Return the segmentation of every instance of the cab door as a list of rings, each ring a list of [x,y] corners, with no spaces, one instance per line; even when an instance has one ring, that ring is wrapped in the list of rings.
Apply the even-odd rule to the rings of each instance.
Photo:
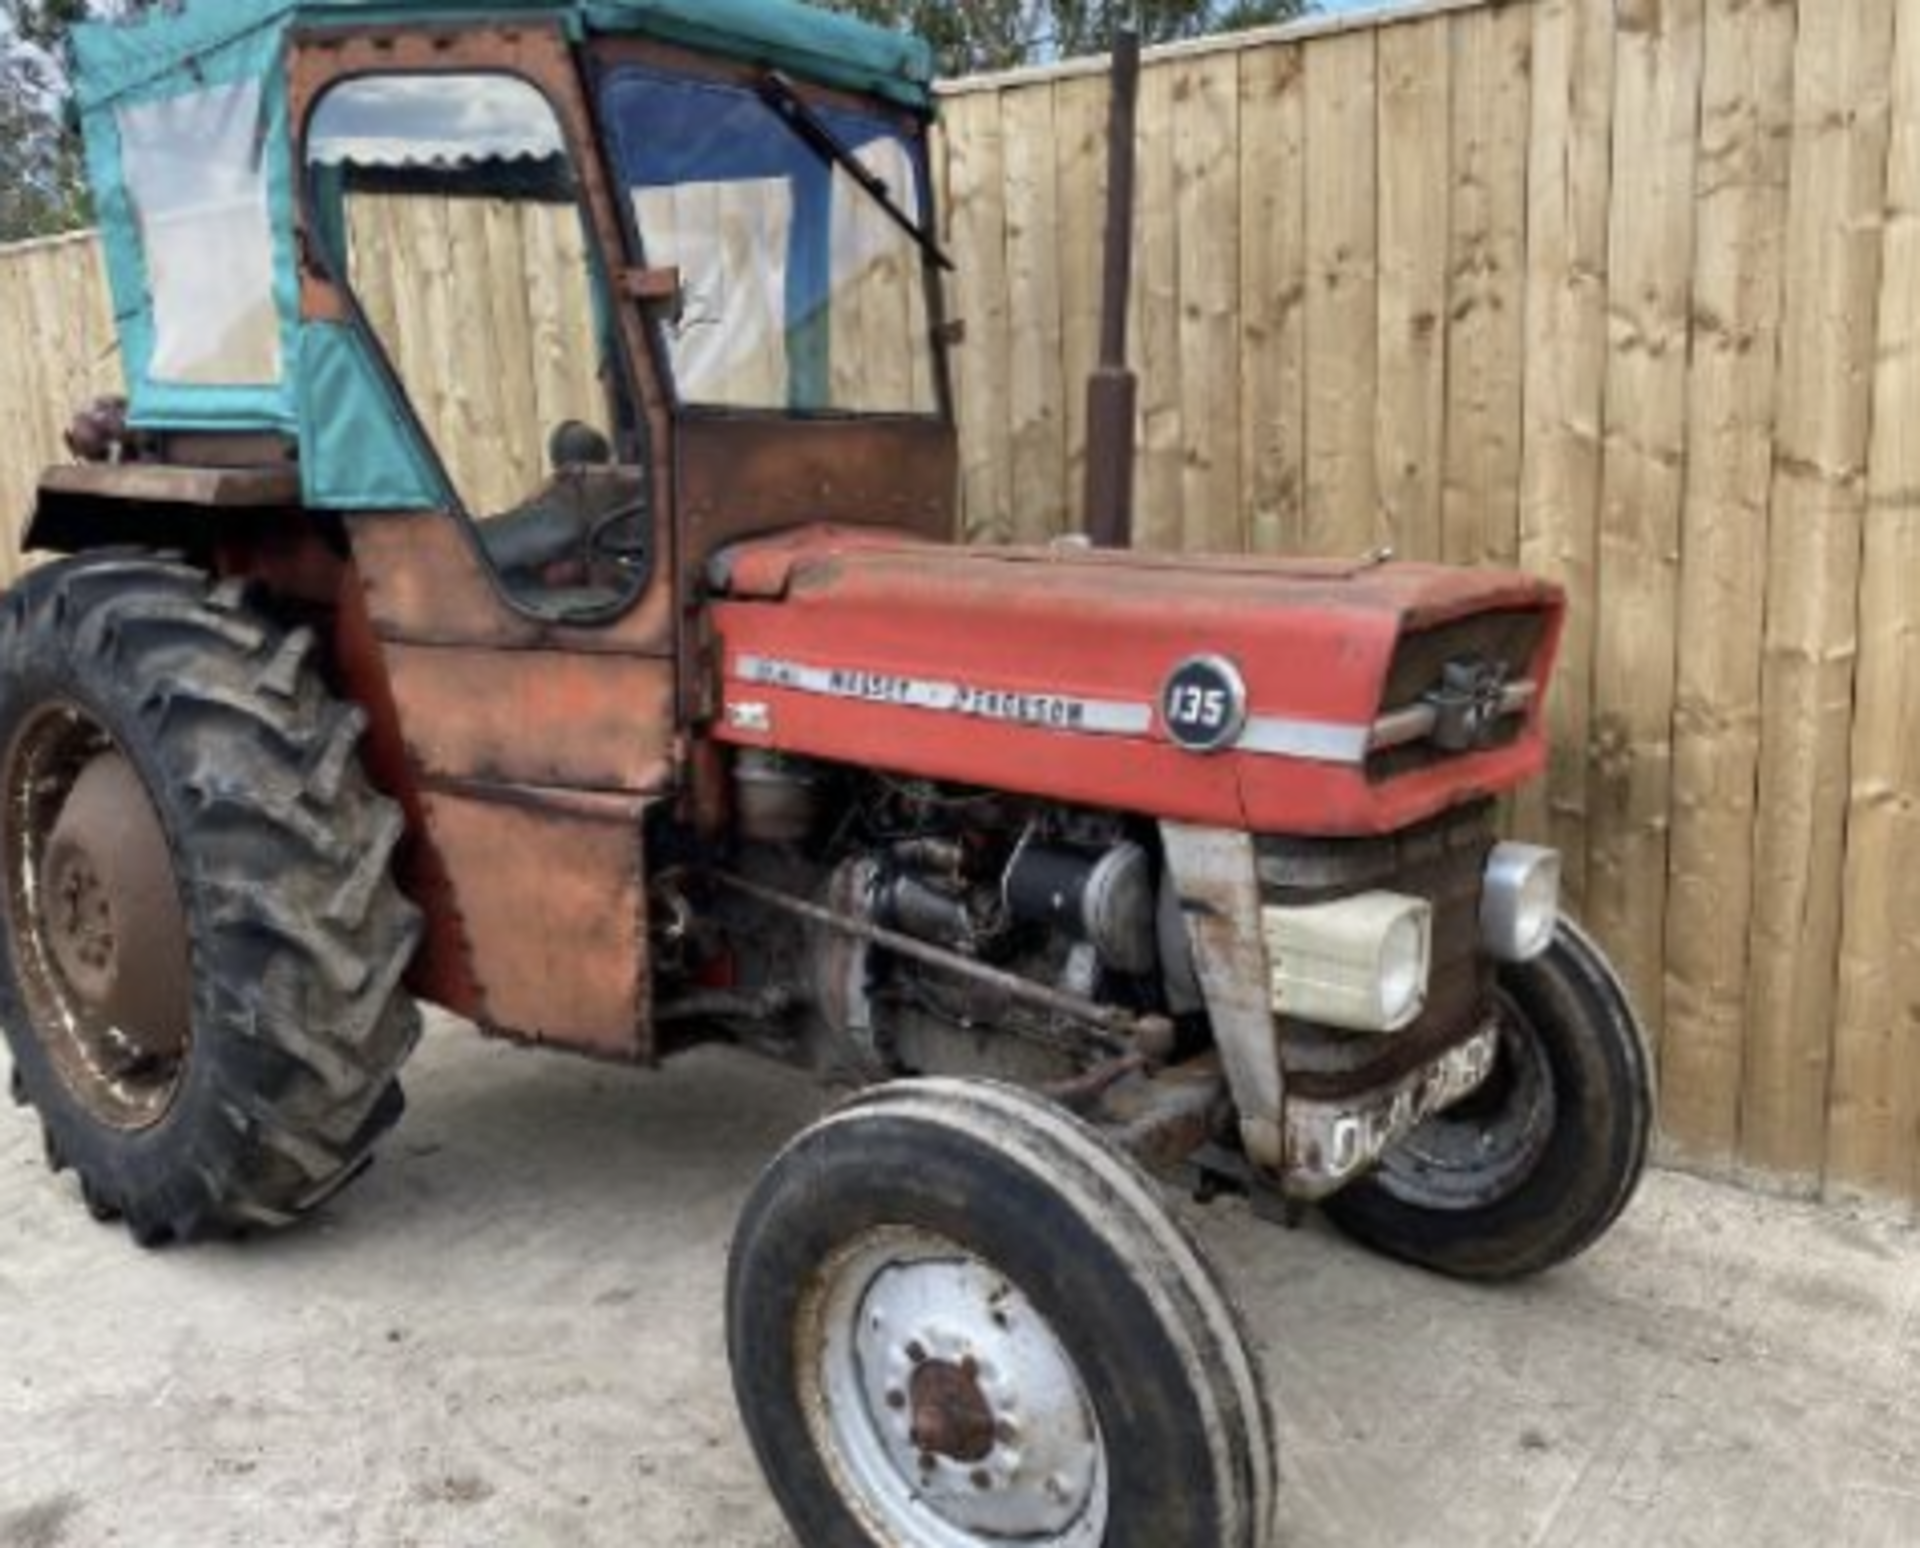
[[[631,308],[615,304],[613,226],[570,47],[554,25],[518,22],[502,26],[302,31],[292,52],[292,113],[302,177],[302,305],[315,370],[329,373],[302,439],[309,476],[344,513],[357,577],[342,605],[342,672],[372,715],[379,772],[409,806],[417,839],[408,882],[433,924],[416,988],[500,1033],[627,1061],[652,1057],[645,817],[679,785],[668,424]],[[421,487],[408,497],[405,470],[378,486],[372,477],[392,435],[406,448]]]

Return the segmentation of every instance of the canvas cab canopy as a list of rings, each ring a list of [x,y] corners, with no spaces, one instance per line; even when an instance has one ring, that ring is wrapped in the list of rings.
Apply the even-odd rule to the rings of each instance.
[[[408,508],[444,504],[447,479],[383,395],[379,373],[345,328],[302,317],[297,239],[304,178],[351,167],[363,175],[429,165],[502,177],[538,177],[555,150],[550,127],[503,118],[491,128],[462,127],[457,144],[436,145],[428,128],[394,132],[391,111],[369,132],[336,125],[310,174],[296,166],[285,59],[296,29],[533,20],[560,27],[576,42],[627,36],[693,50],[863,96],[916,116],[931,114],[932,54],[919,40],[786,0],[497,0],[195,0],[129,23],[92,23],[75,32],[76,84],[135,427],[176,432],[276,432],[298,441],[309,503],[340,508]]]

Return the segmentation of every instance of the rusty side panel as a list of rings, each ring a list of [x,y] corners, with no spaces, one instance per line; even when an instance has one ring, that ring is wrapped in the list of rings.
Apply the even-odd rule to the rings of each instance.
[[[508,609],[450,515],[350,517],[355,566],[350,601],[363,623],[372,684],[354,689],[375,719],[384,775],[405,790],[417,841],[407,875],[410,893],[428,910],[431,930],[417,981],[421,992],[503,1036],[568,1048],[600,1059],[652,1059],[642,817],[650,800],[675,788],[677,747],[672,659],[637,649],[671,640],[671,610],[654,600],[627,622],[600,633],[543,626]]]
[[[355,515],[348,521],[372,619],[383,640],[422,646],[481,646],[501,650],[541,649],[582,654],[619,654],[666,657],[673,653],[674,638],[671,577],[663,564],[642,602],[618,621],[599,629],[546,624],[508,606],[481,557],[454,514]]]
[[[410,753],[422,775],[499,784],[658,794],[672,785],[674,740],[672,664],[648,658],[466,648],[420,648],[389,643],[384,652]]]
[[[647,801],[638,797],[600,797],[454,787],[436,783],[423,791],[426,822],[435,850],[443,858],[483,987],[482,1021],[489,1029],[517,1040],[556,1045],[598,1058],[628,1062],[651,1059],[651,991],[647,945],[643,830]]]
[[[425,800],[407,750],[382,648],[374,632],[359,577],[349,569],[340,588],[335,616],[333,660],[342,691],[363,709],[370,723],[362,754],[375,785],[400,803],[407,817],[408,837],[397,859],[402,890],[423,910],[427,932],[409,977],[409,988],[417,995],[469,1019],[484,1020],[485,1008],[459,903],[447,865],[429,829]]]
[[[896,528],[945,544],[955,537],[958,454],[954,428],[936,421],[793,421],[771,418],[703,416],[686,420],[679,429],[683,511],[683,557],[691,575],[717,550],[742,539],[806,525]]]

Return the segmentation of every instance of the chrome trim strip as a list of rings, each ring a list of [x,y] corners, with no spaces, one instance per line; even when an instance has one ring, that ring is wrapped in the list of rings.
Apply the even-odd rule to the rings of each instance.
[[[741,656],[732,675],[740,682],[817,696],[952,714],[1070,734],[1144,738],[1154,732],[1160,718],[1150,703],[1083,699],[1071,696],[987,688],[845,668],[824,668],[757,656]],[[1352,767],[1363,765],[1373,745],[1376,727],[1275,716],[1253,716],[1228,750],[1238,753]]]
[[[1234,750],[1261,756],[1283,757],[1303,761],[1353,766],[1366,762],[1372,730],[1365,726],[1274,717],[1256,716],[1250,720]]]
[[[754,656],[739,659],[734,674],[739,681],[823,697],[924,710],[1072,734],[1139,737],[1149,734],[1155,716],[1149,704],[1083,699],[1070,696],[986,688],[842,668],[819,668]]]

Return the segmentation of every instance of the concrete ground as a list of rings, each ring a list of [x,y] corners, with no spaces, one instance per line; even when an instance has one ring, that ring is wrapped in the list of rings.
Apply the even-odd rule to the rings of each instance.
[[[759,1164],[820,1105],[805,1081],[732,1055],[702,1056],[662,1077],[629,1075],[492,1047],[440,1028],[417,1061],[410,1118],[376,1170],[321,1222],[282,1240],[148,1256],[84,1216],[71,1183],[42,1171],[36,1128],[9,1108],[0,1115],[0,1543],[10,1548],[402,1548],[406,1545],[771,1548],[788,1542],[735,1423],[723,1355],[720,1298],[730,1222]],[[1283,1544],[1319,1545],[1885,1545],[1920,1544],[1920,1238],[1864,1220],[1763,1201],[1661,1176],[1602,1250],[1546,1282],[1503,1294],[1459,1288],[1367,1258],[1316,1227],[1286,1235],[1229,1204],[1199,1215],[1264,1344],[1283,1424]]]

